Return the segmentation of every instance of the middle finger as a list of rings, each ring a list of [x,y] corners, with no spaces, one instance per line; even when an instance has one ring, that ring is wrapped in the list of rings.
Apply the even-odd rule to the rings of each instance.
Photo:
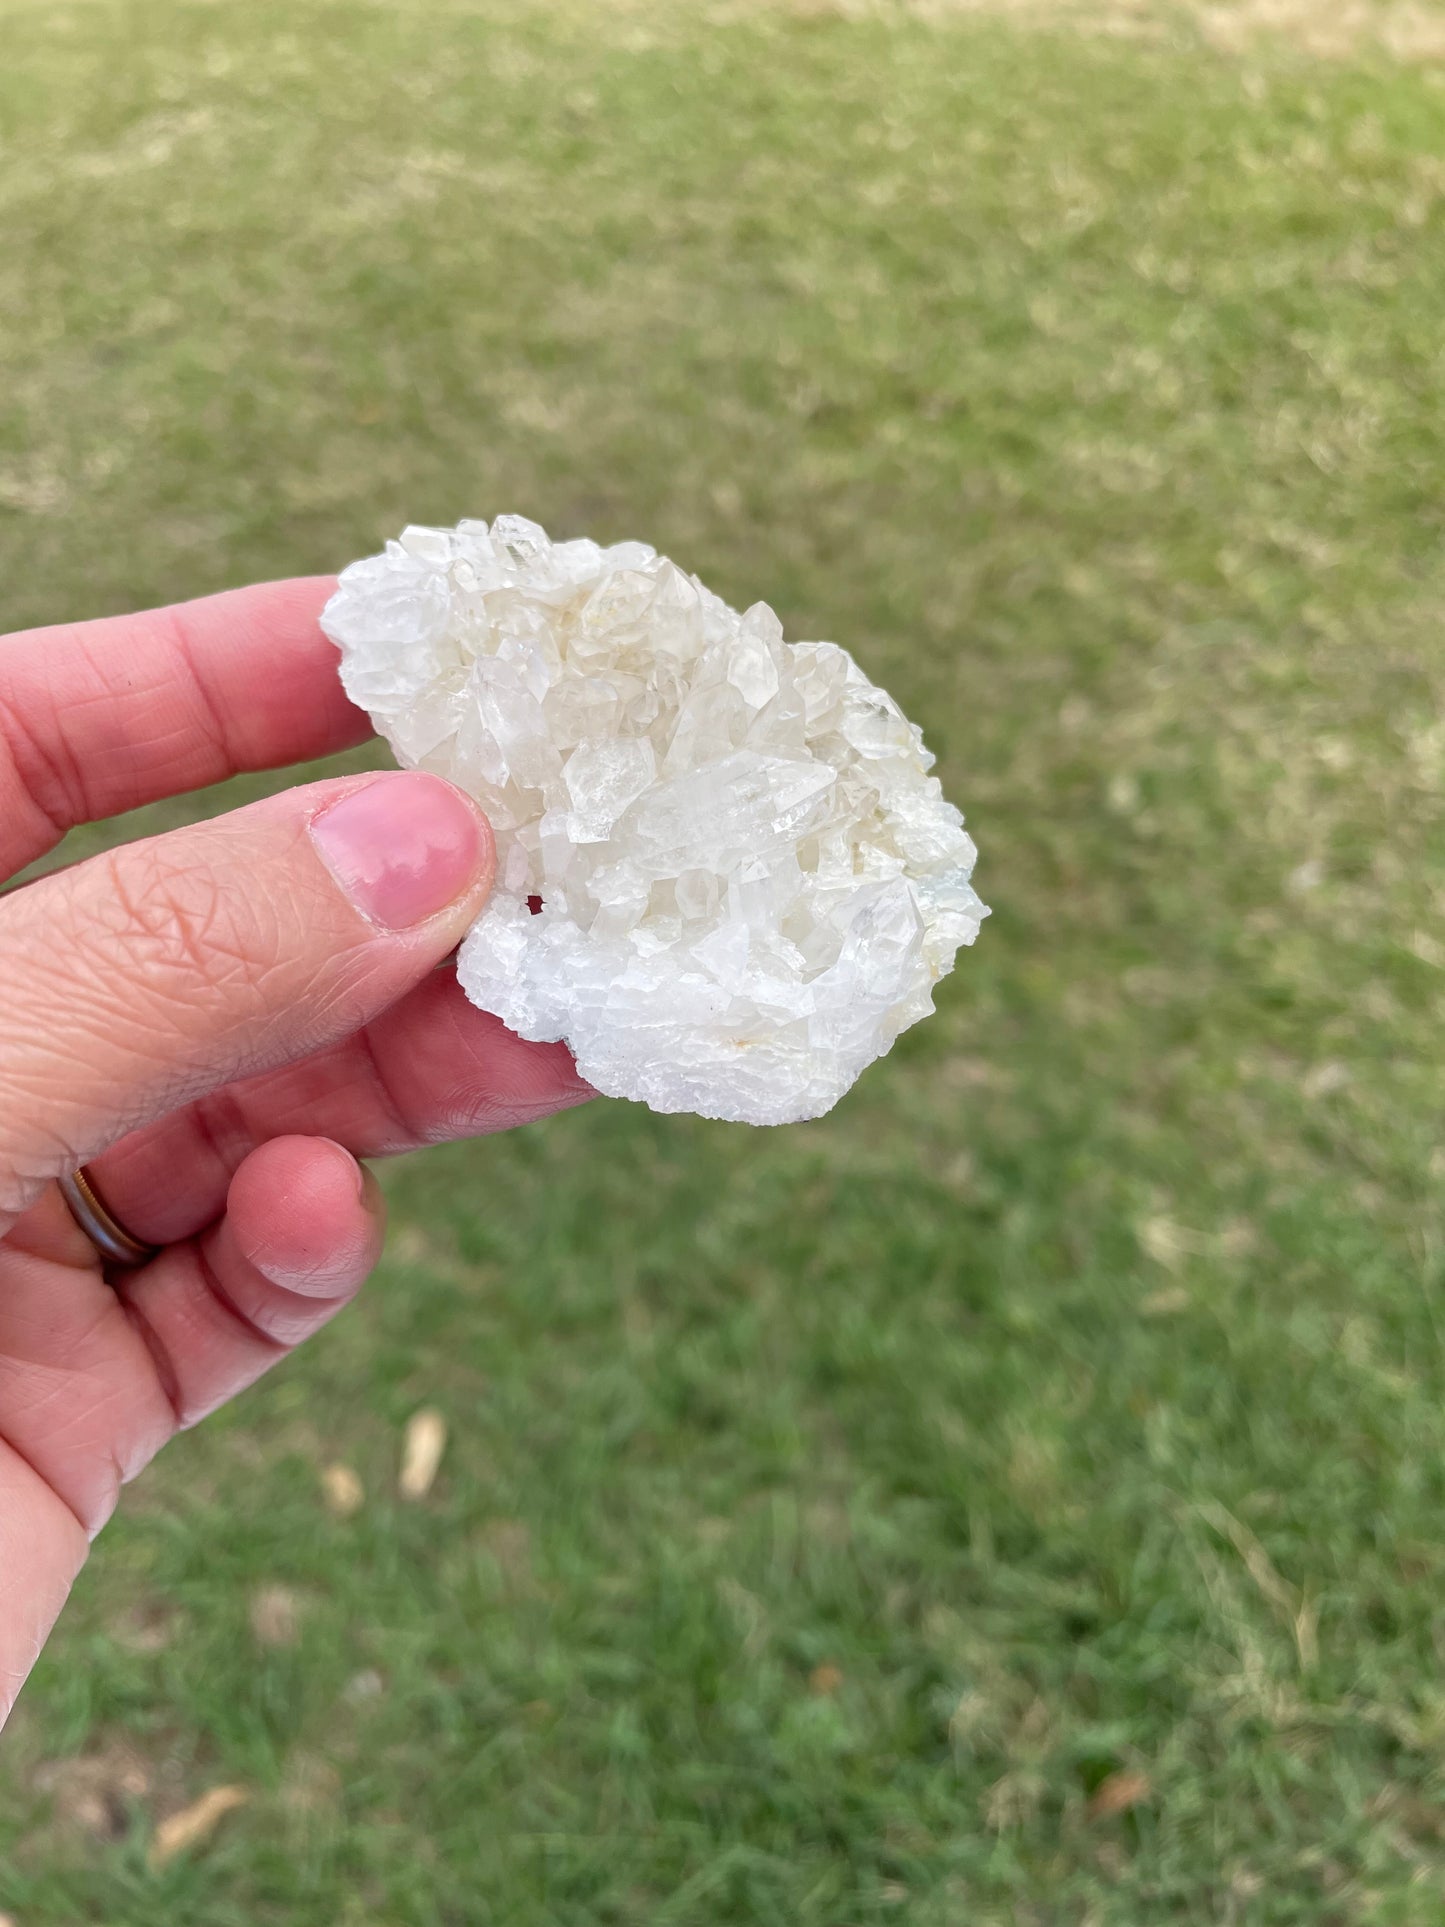
[[[233,1172],[256,1145],[282,1134],[329,1137],[362,1158],[403,1152],[431,1144],[500,1131],[579,1104],[591,1096],[564,1045],[527,1043],[467,1001],[452,970],[439,970],[366,1028],[315,1056],[229,1086],[136,1132],[109,1148],[90,1168],[109,1207],[138,1239],[160,1245],[191,1236],[220,1215]]]

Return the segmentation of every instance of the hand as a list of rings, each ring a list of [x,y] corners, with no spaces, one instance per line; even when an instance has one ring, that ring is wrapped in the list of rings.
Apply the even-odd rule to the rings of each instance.
[[[490,830],[473,804],[437,778],[397,772],[324,781],[71,867],[0,897],[0,1725],[117,1493],[171,1436],[240,1390],[351,1299],[375,1261],[382,1233],[378,1191],[355,1160],[533,1119],[589,1096],[563,1047],[526,1045],[464,1000],[452,972],[436,970],[484,903],[494,868]],[[329,580],[261,586],[150,614],[0,638],[0,878],[11,876],[77,824],[252,770],[318,756],[362,740],[369,726],[340,692],[334,651],[316,626]],[[106,1272],[53,1183],[83,1164],[126,1229],[163,1250],[141,1269]]]

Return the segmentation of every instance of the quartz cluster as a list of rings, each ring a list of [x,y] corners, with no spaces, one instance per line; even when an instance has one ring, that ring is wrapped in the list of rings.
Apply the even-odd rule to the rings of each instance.
[[[567,1040],[583,1076],[602,1092],[674,1111],[767,1125],[823,1114],[902,1031],[932,1010],[931,990],[988,913],[969,884],[976,852],[958,811],[944,799],[916,725],[832,642],[785,643],[778,617],[762,602],[741,614],[644,543],[552,542],[536,523],[505,515],[444,530],[417,527],[345,571],[321,621],[341,652],[342,682],[404,763],[444,775],[481,801],[497,835],[498,886],[460,950],[459,977],[468,996],[528,1040]]]

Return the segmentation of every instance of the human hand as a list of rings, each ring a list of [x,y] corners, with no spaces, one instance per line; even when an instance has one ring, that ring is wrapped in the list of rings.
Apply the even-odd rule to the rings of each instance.
[[[0,1725],[118,1492],[168,1440],[244,1387],[353,1297],[379,1253],[382,1215],[376,1186],[355,1160],[531,1120],[589,1097],[563,1047],[525,1044],[463,999],[453,972],[436,970],[484,903],[494,868],[490,830],[473,804],[439,778],[398,772],[326,780],[84,862],[0,897]],[[15,875],[72,827],[248,770],[282,766],[358,743],[370,729],[339,688],[334,651],[316,625],[330,580],[265,585],[158,612],[0,638],[0,878]],[[68,1211],[55,1180],[85,1166],[118,1221],[159,1252],[136,1269],[107,1269]]]

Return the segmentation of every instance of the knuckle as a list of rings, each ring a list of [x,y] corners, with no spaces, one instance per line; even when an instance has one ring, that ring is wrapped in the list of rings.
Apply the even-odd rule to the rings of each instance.
[[[269,896],[240,887],[213,863],[160,843],[135,847],[110,863],[109,892],[99,894],[105,926],[99,952],[133,986],[140,986],[160,1005],[219,996],[227,1001],[263,996],[267,979],[279,963],[279,926]]]
[[[219,968],[227,973],[236,948],[228,942],[230,917],[216,876],[207,869],[152,851],[138,850],[127,861],[112,864],[113,911],[125,946],[134,959],[161,973],[183,972],[188,979],[207,978]]]

